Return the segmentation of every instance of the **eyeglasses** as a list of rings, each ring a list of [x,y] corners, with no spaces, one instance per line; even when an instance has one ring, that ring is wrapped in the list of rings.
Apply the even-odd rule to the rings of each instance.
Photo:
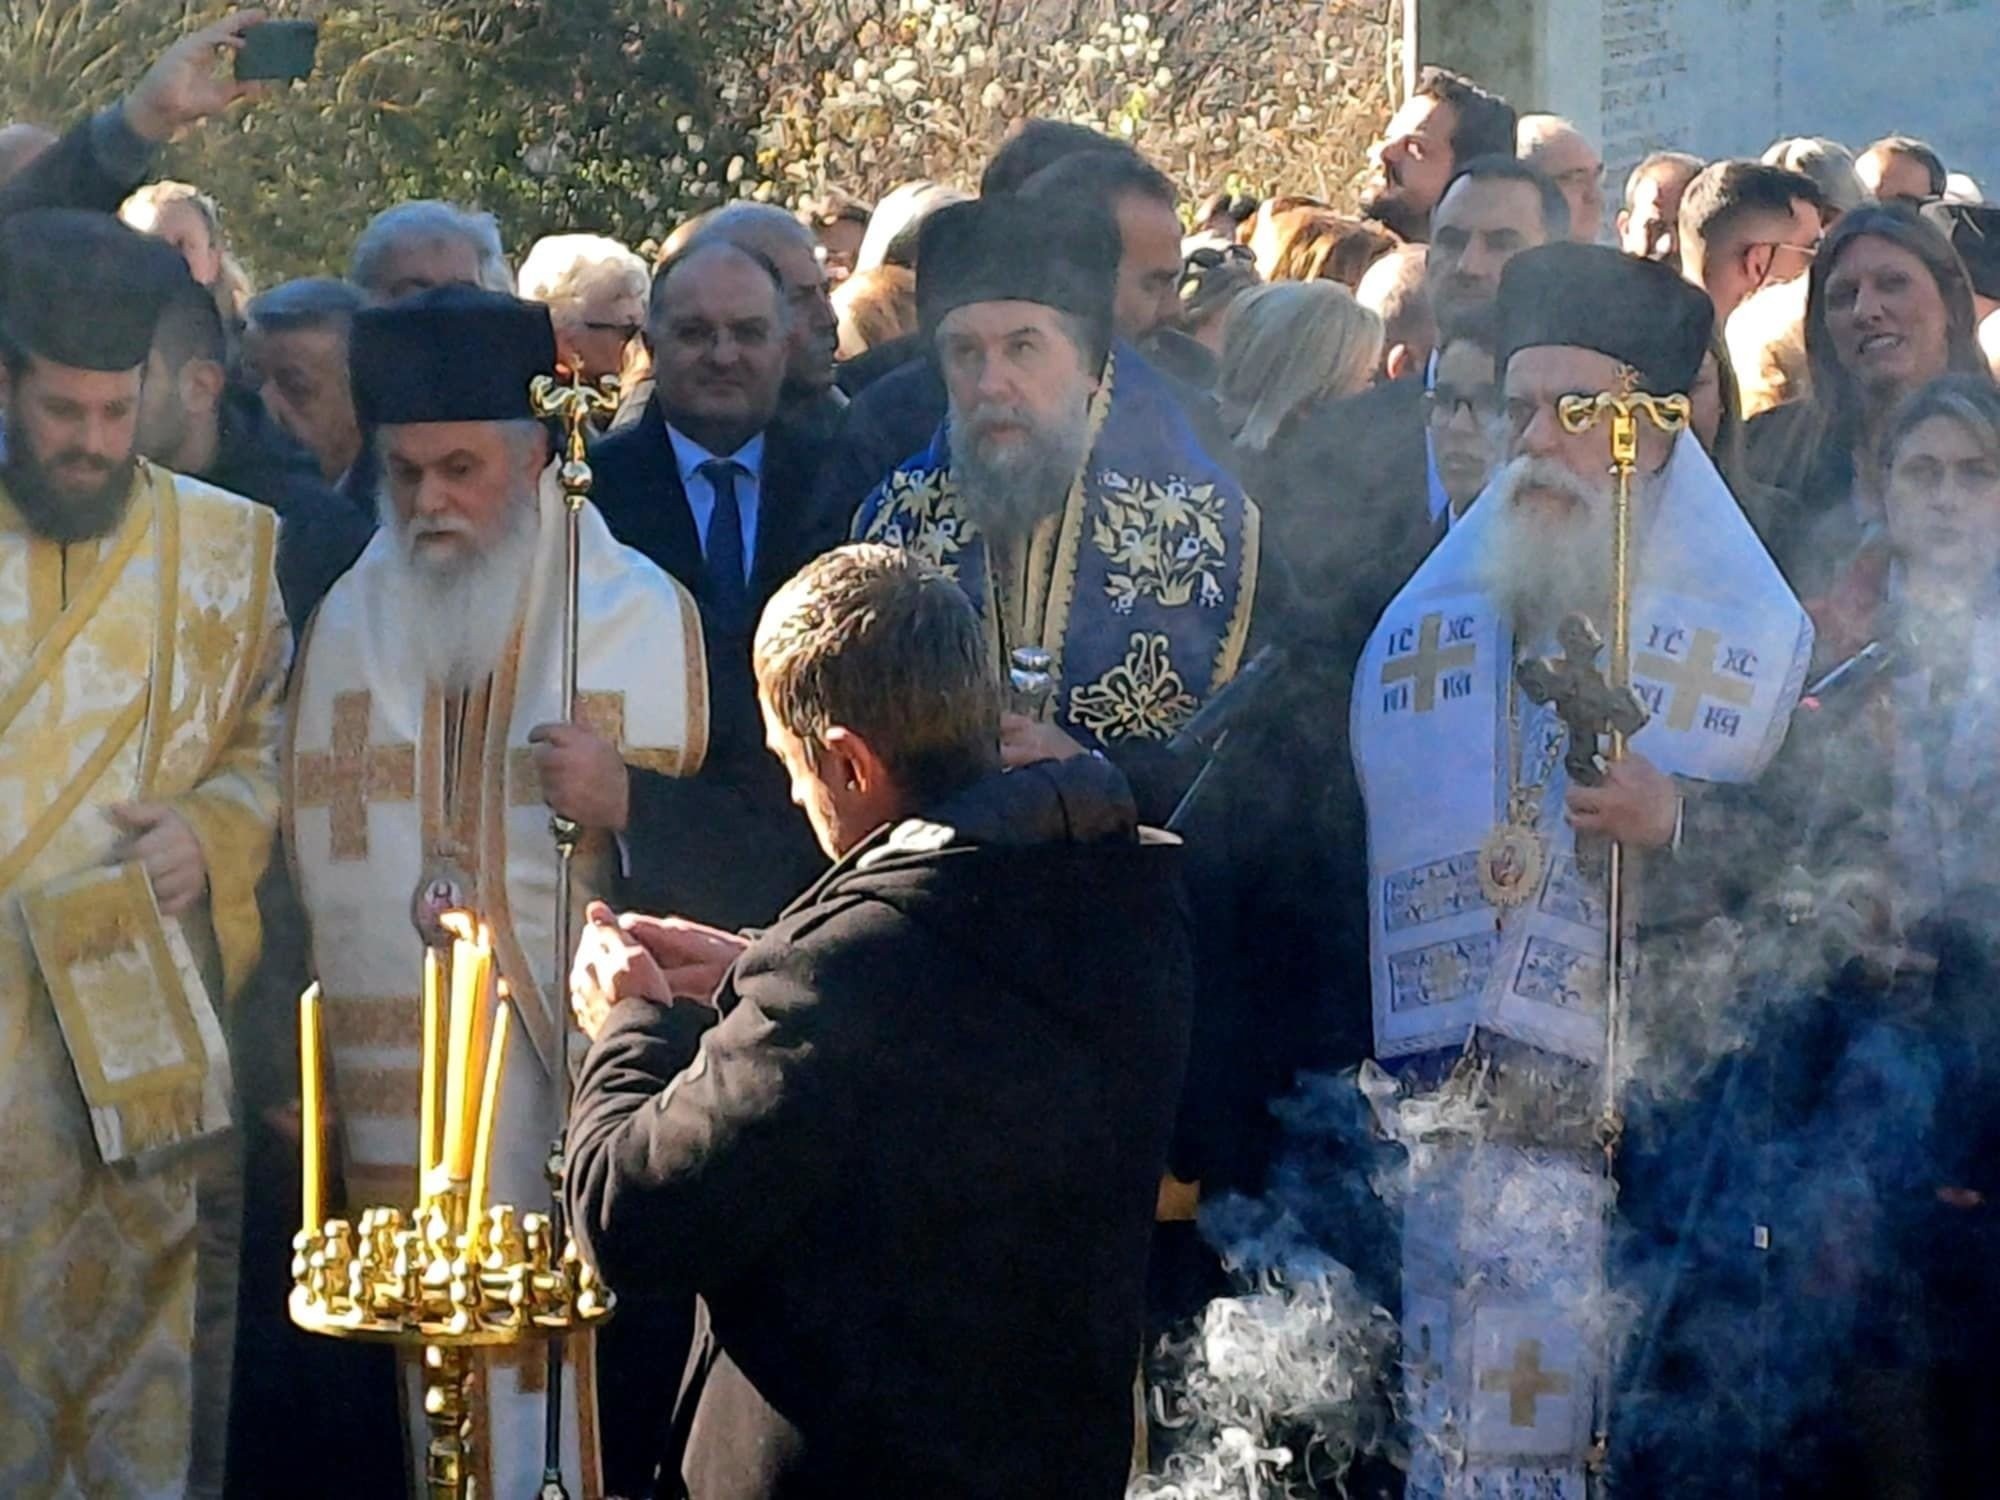
[[[1197,290],[1206,274],[1231,264],[1254,265],[1254,254],[1248,246],[1233,243],[1219,246],[1207,245],[1198,247],[1185,256],[1178,294],[1185,300]]]
[[[629,342],[643,330],[643,324],[638,322],[606,322],[585,320],[583,328],[593,332],[618,333],[623,341]]]
[[[1219,246],[1209,245],[1198,247],[1187,254],[1184,261],[1184,271],[1192,272],[1213,270],[1228,262],[1241,262],[1248,263],[1254,261],[1254,255],[1249,247],[1241,244],[1231,243]]]
[[[1566,189],[1579,189],[1602,186],[1606,169],[1600,164],[1593,167],[1580,167],[1553,174],[1553,182]]]
[[[1759,279],[1760,286],[1769,282],[1778,262],[1778,251],[1790,252],[1800,257],[1804,264],[1789,274],[1793,277],[1802,274],[1818,254],[1822,241],[1817,239],[1809,244],[1798,244],[1782,241],[1753,241],[1744,246],[1745,257],[1761,248],[1771,251]]]
[[[1462,412],[1471,416],[1476,425],[1484,425],[1500,416],[1501,407],[1498,388],[1490,386],[1461,389],[1440,385],[1424,392],[1423,400],[1426,424],[1438,428],[1446,427]]]

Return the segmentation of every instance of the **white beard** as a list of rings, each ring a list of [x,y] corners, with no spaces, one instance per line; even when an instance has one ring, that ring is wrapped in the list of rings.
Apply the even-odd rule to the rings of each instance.
[[[517,496],[506,508],[503,530],[470,555],[445,559],[412,550],[410,528],[395,515],[384,493],[381,520],[398,544],[393,553],[398,574],[395,596],[400,602],[401,626],[412,657],[427,682],[452,692],[467,691],[497,670],[524,602],[541,520],[533,495]]]
[[[1608,482],[1593,486],[1553,460],[1519,457],[1508,462],[1495,476],[1480,506],[1491,509],[1479,571],[1482,587],[1506,612],[1521,643],[1542,643],[1552,638],[1556,626],[1571,613],[1582,613],[1608,635],[1612,493]],[[1523,491],[1533,488],[1568,496],[1568,506],[1555,506],[1544,497],[1523,499]]]

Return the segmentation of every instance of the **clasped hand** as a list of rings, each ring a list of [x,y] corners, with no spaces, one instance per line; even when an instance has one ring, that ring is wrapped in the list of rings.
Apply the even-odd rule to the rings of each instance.
[[[621,1000],[635,997],[662,1004],[677,998],[709,1002],[731,965],[750,943],[744,936],[680,918],[614,912],[605,902],[590,902],[585,926],[571,973],[571,1007],[581,1030],[594,1041],[610,1008]]]

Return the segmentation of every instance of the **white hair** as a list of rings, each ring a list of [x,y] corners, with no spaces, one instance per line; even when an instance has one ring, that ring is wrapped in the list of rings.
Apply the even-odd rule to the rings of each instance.
[[[534,243],[519,269],[519,296],[545,304],[558,313],[573,310],[602,288],[611,287],[623,295],[645,299],[651,277],[645,262],[621,243],[600,235],[576,233],[547,236]]]
[[[1868,195],[1856,173],[1854,156],[1843,144],[1826,137],[1791,137],[1774,142],[1761,157],[1763,163],[1800,173],[1814,181],[1829,207],[1841,214],[1862,205]]]
[[[856,272],[891,262],[914,266],[915,232],[928,215],[949,204],[967,200],[967,193],[929,180],[917,180],[900,185],[883,196],[872,213],[854,262]]]
[[[350,257],[349,280],[373,296],[385,290],[377,284],[383,262],[397,245],[411,241],[464,240],[473,246],[478,260],[478,285],[485,290],[512,294],[515,280],[507,264],[496,218],[488,211],[468,210],[441,200],[411,200],[385,209],[372,218],[356,240]]]

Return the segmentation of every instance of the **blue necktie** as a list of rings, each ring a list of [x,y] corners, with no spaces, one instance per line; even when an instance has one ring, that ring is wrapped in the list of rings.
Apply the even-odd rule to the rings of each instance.
[[[748,602],[740,506],[736,488],[737,476],[746,471],[736,461],[718,459],[703,463],[697,471],[710,483],[714,499],[705,540],[706,609],[717,630],[728,635],[744,632]]]

